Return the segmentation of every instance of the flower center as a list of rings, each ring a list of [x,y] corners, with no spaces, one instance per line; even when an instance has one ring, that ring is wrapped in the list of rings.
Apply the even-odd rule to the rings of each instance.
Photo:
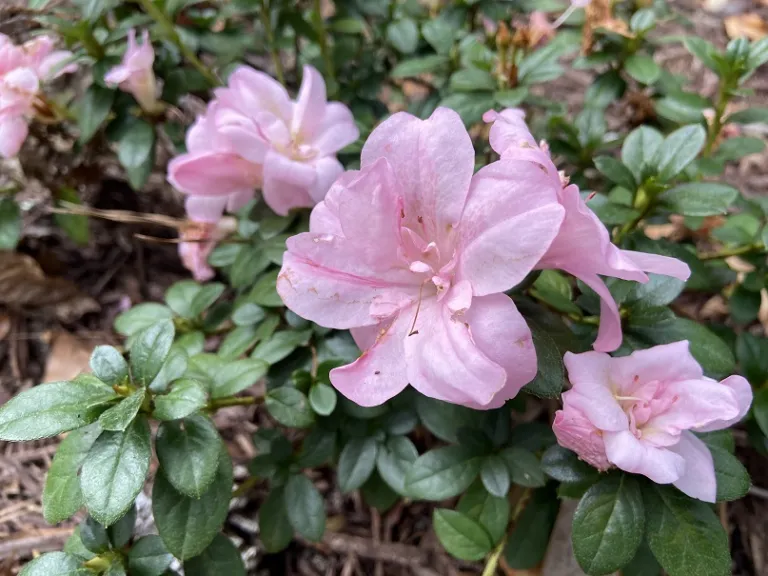
[[[401,225],[401,256],[408,265],[409,269],[417,278],[418,283],[423,286],[423,296],[437,295],[438,301],[442,299],[448,291],[453,283],[457,259],[457,252],[449,242],[440,243],[430,238],[429,230],[421,216],[416,219],[415,226]]]
[[[656,381],[641,383],[636,375],[632,384],[622,391],[614,393],[614,397],[619,403],[628,418],[630,431],[638,438],[642,437],[643,431],[652,419],[665,413],[679,400],[678,396],[664,394],[665,387],[663,383]]]

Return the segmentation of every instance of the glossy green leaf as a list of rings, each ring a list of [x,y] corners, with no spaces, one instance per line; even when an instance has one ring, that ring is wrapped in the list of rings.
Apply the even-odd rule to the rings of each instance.
[[[115,97],[115,90],[106,88],[93,83],[86,91],[79,102],[77,113],[78,126],[80,131],[78,141],[81,145],[86,143],[90,140],[103,124],[107,118],[111,110]]]
[[[202,553],[184,562],[184,570],[185,576],[246,576],[246,571],[243,561],[237,548],[229,538],[220,533]]]
[[[438,55],[430,55],[401,61],[394,67],[390,74],[391,78],[402,78],[418,76],[421,74],[432,73],[447,66],[449,62],[448,56]]]
[[[118,315],[114,323],[115,331],[124,336],[131,336],[160,321],[166,319],[170,319],[174,316],[172,310],[166,306],[156,303],[142,303]]]
[[[128,378],[128,365],[121,353],[112,346],[101,345],[96,347],[91,356],[89,364],[94,375],[101,381],[110,386],[121,384]]]
[[[151,454],[149,425],[145,417],[139,415],[124,432],[103,432],[93,445],[86,458],[81,470],[81,486],[84,502],[90,514],[103,525],[110,526],[129,510],[144,484],[149,467]]]
[[[433,525],[436,535],[447,552],[457,558],[469,561],[476,561],[481,559],[492,550],[493,544],[488,533],[478,522],[458,511],[445,509],[436,509],[433,513]]]
[[[402,496],[407,496],[405,485],[405,480],[408,469],[419,456],[416,448],[410,439],[405,436],[396,436],[388,439],[386,443],[379,447],[376,461],[377,471],[384,481],[396,492]]]
[[[503,537],[507,529],[510,512],[510,504],[506,497],[500,498],[489,493],[480,481],[475,481],[462,496],[457,505],[456,510],[473,519],[486,529],[494,544],[498,543]]]
[[[326,517],[323,499],[318,490],[308,478],[301,474],[294,474],[288,480],[285,487],[284,501],[289,522],[295,531],[311,541],[320,541],[325,530]]]
[[[488,492],[493,495],[499,497],[506,497],[510,487],[510,474],[504,459],[496,455],[492,455],[484,458],[481,466],[480,475],[482,483]]]
[[[335,391],[330,385],[319,383],[310,388],[309,398],[310,404],[313,410],[318,414],[324,416],[329,416],[335,409],[337,402],[337,396]]]
[[[628,190],[633,191],[638,187],[632,172],[621,161],[609,156],[599,156],[594,159],[595,165],[598,170],[611,181],[618,185],[623,187]]]
[[[101,414],[98,421],[102,429],[109,431],[124,431],[130,424],[136,416],[144,401],[146,390],[143,388],[139,388],[128,396]]]
[[[261,342],[254,350],[250,357],[263,360],[269,364],[273,364],[287,357],[298,347],[306,345],[312,334],[310,330],[299,331],[291,330],[283,330],[274,333],[269,339]]]
[[[412,497],[433,501],[438,501],[456,496],[466,489],[478,475],[480,469],[482,458],[477,455],[473,449],[463,446],[449,446],[429,451],[416,459],[407,471],[404,488]]]
[[[546,552],[559,509],[560,503],[553,489],[545,487],[534,491],[530,499],[520,515],[514,529],[510,534],[504,552],[504,556],[507,564],[511,569],[524,570],[532,569],[540,564]]]
[[[389,23],[386,29],[386,36],[388,41],[395,49],[404,54],[410,54],[414,52],[418,46],[419,32],[417,25],[411,18],[403,18]]]
[[[0,250],[14,250],[18,244],[21,234],[22,221],[19,207],[14,199],[2,197],[0,200]]]
[[[283,487],[271,489],[268,496],[259,509],[260,537],[265,549],[269,553],[279,552],[289,545],[293,537],[294,532],[288,518]]]
[[[48,552],[34,559],[26,565],[18,576],[92,576],[92,572],[84,566],[81,560],[74,556],[63,552]]]
[[[661,74],[661,69],[650,56],[639,54],[634,54],[625,61],[624,68],[627,74],[642,84],[650,85],[656,82],[659,78]]]
[[[265,404],[269,414],[282,425],[299,428],[303,428],[311,426],[315,419],[314,414],[305,395],[297,389],[290,387],[284,386],[269,392],[266,397]]]
[[[696,124],[682,127],[666,137],[656,152],[652,161],[658,170],[658,177],[662,182],[670,180],[681,172],[686,166],[692,162],[703,148],[706,138],[706,132],[701,125]]]
[[[160,371],[170,351],[174,338],[175,332],[173,323],[169,320],[162,320],[146,328],[136,335],[131,347],[130,360],[131,374],[134,382],[139,385],[148,386]]]
[[[188,416],[198,411],[206,405],[207,397],[206,391],[201,384],[194,380],[188,379],[181,379],[176,381],[168,394],[156,395],[153,399],[154,407],[153,416],[160,420],[177,420]]]
[[[148,535],[140,538],[132,545],[128,554],[128,568],[131,576],[161,576],[169,567],[173,559],[172,555],[168,552],[160,537],[156,535]]]
[[[640,126],[634,130],[626,137],[622,146],[621,157],[622,163],[630,169],[638,182],[643,181],[643,175],[648,168],[656,168],[657,165],[654,160],[657,151],[664,139],[660,132],[651,127],[645,126]]]
[[[340,455],[337,472],[337,478],[340,490],[344,493],[350,492],[359,488],[365,483],[375,468],[378,448],[378,444],[375,439],[368,437],[366,438],[353,438],[345,445]]]
[[[738,190],[728,185],[709,182],[691,182],[676,186],[660,195],[659,199],[672,210],[686,216],[709,216],[727,213],[729,207],[739,195]]]

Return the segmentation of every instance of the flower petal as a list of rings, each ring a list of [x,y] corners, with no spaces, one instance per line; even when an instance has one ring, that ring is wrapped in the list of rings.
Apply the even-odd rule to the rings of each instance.
[[[352,113],[348,107],[338,102],[331,102],[326,105],[322,125],[317,129],[317,134],[311,144],[321,155],[328,155],[333,154],[357,140],[359,136],[359,131],[355,123]]]
[[[293,116],[291,126],[291,132],[302,136],[307,141],[311,141],[322,124],[324,119],[326,102],[326,86],[323,78],[314,67],[306,65],[303,68],[303,74],[298,96],[293,111]]]
[[[729,387],[723,385],[718,382],[703,379],[667,382],[663,396],[676,399],[668,410],[650,419],[645,426],[675,435],[681,430],[696,429],[706,426],[714,422],[737,419],[741,411],[735,396]],[[641,376],[642,380],[647,380],[647,376]]]
[[[537,375],[537,359],[530,329],[510,298],[504,294],[494,294],[486,296],[473,298],[471,306],[463,318],[469,324],[472,340],[477,348],[489,359],[503,368],[506,372],[506,381],[504,386],[485,408],[493,408],[501,406],[508,400],[515,397],[523,386],[530,382]]]
[[[12,158],[17,155],[27,136],[28,132],[28,126],[26,120],[21,117],[5,117],[0,120],[0,155],[4,158]]]
[[[685,380],[703,380],[703,372],[700,366],[690,353],[688,341],[680,341],[671,344],[661,345],[645,350],[637,350],[628,356],[615,359],[612,365],[610,375],[615,382],[628,386],[637,379],[644,382],[656,381],[665,382],[671,382]]]
[[[470,281],[476,297],[505,291],[519,283],[536,265],[555,236],[563,217],[564,211],[560,205],[551,203],[518,215],[487,228],[469,241],[462,249],[459,278]]]
[[[620,312],[613,296],[601,278],[595,274],[577,273],[573,272],[573,274],[596,292],[600,298],[600,320],[597,338],[593,345],[595,350],[601,352],[612,352],[621,346],[623,337]]]
[[[185,154],[174,159],[169,163],[168,172],[168,180],[175,187],[186,194],[210,196],[226,196],[254,189],[261,180],[261,166],[253,164],[231,153],[221,152],[209,152],[211,153]]]
[[[679,442],[668,449],[680,455],[685,461],[685,469],[683,475],[673,484],[680,490],[688,496],[707,502],[714,503],[716,499],[717,487],[713,459],[710,451],[706,444],[690,432],[682,432]]]
[[[221,217],[229,200],[228,196],[188,196],[185,202],[185,206],[188,218],[197,221],[211,223],[216,223]]]
[[[673,277],[682,280],[687,280],[691,275],[690,267],[684,262],[678,259],[661,255],[626,250],[622,250],[623,255],[633,262],[639,269],[644,271]]]
[[[735,417],[728,419],[719,419],[704,426],[695,429],[699,432],[708,432],[727,428],[740,421],[745,417],[749,409],[753,399],[753,393],[752,388],[748,381],[741,376],[733,375],[720,382],[720,385],[727,387],[732,393],[739,408],[739,412]]]
[[[409,326],[408,314],[402,314],[369,329],[375,334],[374,341],[354,363],[334,369],[330,373],[331,383],[345,396],[360,406],[375,406],[383,403],[396,395],[408,385],[408,380],[405,366],[402,360],[404,355],[404,340]]]
[[[257,110],[267,111],[279,118],[284,122],[289,122],[292,116],[293,104],[285,88],[278,82],[266,73],[256,70],[248,66],[239,66],[230,76],[228,82],[228,88],[221,89],[216,92],[217,99],[223,93],[222,100],[236,105],[240,112],[246,115]]]
[[[459,320],[453,320],[449,309],[433,298],[420,304],[413,330],[409,330],[405,340],[405,356],[409,381],[413,387],[427,396],[454,403],[486,408],[503,388],[507,378],[505,369],[491,360],[475,345],[468,325]]]
[[[629,430],[618,432],[604,432],[603,437],[608,460],[619,468],[628,472],[642,474],[658,484],[669,484],[677,481],[685,474],[686,462],[682,456],[668,449],[656,447],[643,442],[635,437]]]
[[[328,156],[321,158],[315,162],[314,167],[316,174],[316,180],[313,186],[309,190],[309,194],[315,202],[319,202],[323,200],[332,184],[344,171],[343,165],[333,156]]]
[[[386,158],[392,167],[402,192],[406,223],[417,229],[416,220],[421,217],[420,225],[427,229],[426,235],[436,240],[444,236],[449,226],[455,226],[460,220],[474,169],[474,151],[471,140],[458,114],[448,108],[438,108],[425,122],[409,114],[402,112],[393,115],[377,127],[371,134],[366,142],[361,155],[361,164],[363,168],[372,164],[379,158]]]

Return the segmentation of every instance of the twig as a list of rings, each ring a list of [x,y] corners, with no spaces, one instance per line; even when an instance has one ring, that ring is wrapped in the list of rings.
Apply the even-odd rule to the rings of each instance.
[[[57,214],[78,215],[87,216],[125,223],[154,224],[180,230],[184,229],[188,224],[186,220],[162,215],[143,213],[121,210],[102,210],[63,201],[60,207],[49,207],[48,212]]]
[[[372,540],[347,534],[326,532],[321,543],[315,543],[299,538],[303,545],[323,551],[331,550],[333,552],[346,555],[353,554],[363,558],[397,564],[403,566],[428,566],[430,562],[430,551],[413,546],[397,543],[385,543],[375,544]]]
[[[707,253],[703,253],[699,255],[699,260],[708,260],[724,258],[741,255],[760,250],[764,248],[761,243],[757,243],[735,248],[725,249],[718,251]]]
[[[763,499],[768,500],[768,490],[760,487],[755,486],[751,486],[748,493],[753,496]]]
[[[147,14],[153,18],[160,27],[171,42],[176,45],[181,53],[188,62],[203,75],[212,86],[217,86],[222,83],[217,76],[207,67],[199,59],[194,52],[187,47],[181,40],[173,24],[161,10],[154,4],[153,0],[133,0],[139,3]]]
[[[11,556],[16,557],[28,557],[33,550],[42,551],[48,551],[61,548],[73,531],[73,527],[66,527],[43,530],[36,534],[0,540],[0,559]]]
[[[226,407],[237,406],[244,406],[258,404],[264,401],[264,397],[245,396],[240,397],[229,397],[210,400],[206,407],[206,409],[213,411]]]

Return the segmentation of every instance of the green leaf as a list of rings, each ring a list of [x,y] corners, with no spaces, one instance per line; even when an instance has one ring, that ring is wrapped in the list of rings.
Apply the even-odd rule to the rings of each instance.
[[[459,405],[449,403],[419,395],[416,401],[416,405],[419,416],[425,427],[433,434],[442,440],[452,443],[458,443],[458,431],[463,428],[481,428],[484,417],[482,413]]]
[[[451,108],[461,116],[463,122],[467,126],[480,122],[484,113],[494,107],[494,98],[492,92],[474,92],[470,93],[454,93],[449,95],[440,102],[440,106]]]
[[[502,498],[491,495],[479,481],[475,481],[467,490],[456,505],[456,510],[476,521],[487,530],[494,544],[498,543],[503,537],[507,529],[510,509],[509,502],[506,497]]]
[[[270,364],[274,364],[287,357],[297,348],[306,345],[312,335],[312,330],[297,331],[293,330],[283,330],[274,333],[270,339],[262,341],[253,351],[250,358],[260,359]]]
[[[172,352],[177,351],[184,352],[189,357],[202,353],[203,351],[205,340],[205,335],[200,331],[195,331],[180,335],[176,338],[172,348]]]
[[[389,23],[386,30],[386,36],[389,43],[400,52],[404,54],[410,54],[414,52],[418,46],[419,32],[417,25],[411,18],[404,18],[399,20]]]
[[[188,497],[197,499],[201,497],[211,485],[217,473],[219,456],[222,449],[222,441],[213,423],[205,416],[197,414],[179,421],[164,422],[159,427],[156,440],[156,451],[160,465],[166,478],[178,492]]]
[[[311,426],[315,420],[314,414],[305,395],[300,391],[291,387],[285,386],[272,390],[266,395],[265,404],[267,409],[271,416],[281,424],[285,426],[300,428],[305,428]]]
[[[345,445],[340,455],[337,472],[337,480],[342,493],[350,492],[362,486],[370,476],[376,465],[378,446],[377,441],[371,437],[365,438],[353,438]]]
[[[748,332],[742,332],[737,336],[736,347],[736,355],[741,367],[741,371],[752,384],[757,387],[761,386],[768,381],[768,339],[761,337],[754,336]]]
[[[631,561],[643,539],[645,520],[645,514],[642,496],[638,482],[634,477],[625,474],[608,476],[590,488],[579,503],[574,515],[572,534],[574,554],[581,567],[590,575],[598,576],[612,573]]]
[[[95,557],[96,555],[87,549],[80,538],[81,526],[77,526],[70,537],[68,538],[63,547],[63,551],[79,558],[83,561],[89,560]]]
[[[96,420],[109,402],[117,398],[116,392],[92,376],[82,375],[73,381],[42,384],[22,392],[0,407],[0,440],[11,441],[26,441],[49,437],[90,424]]]
[[[293,474],[288,480],[285,486],[285,492],[284,501],[289,522],[295,531],[311,541],[320,541],[325,530],[326,518],[323,499],[314,484],[305,476],[301,474]]]
[[[450,80],[450,88],[458,92],[492,91],[496,89],[497,85],[495,80],[489,72],[475,68],[465,68],[458,71],[451,75]]]
[[[216,576],[220,575],[233,576],[246,576],[246,571],[243,561],[238,550],[229,538],[220,533],[202,553],[184,562],[184,572],[186,576]]]
[[[654,109],[658,115],[671,121],[677,123],[695,123],[702,122],[704,118],[704,111],[713,106],[708,99],[693,93],[680,91],[676,91],[654,102]]]
[[[386,443],[378,448],[376,463],[377,471],[384,481],[396,492],[402,496],[408,496],[405,486],[405,480],[408,469],[418,457],[418,451],[410,439],[405,436],[396,436],[388,439]]]
[[[412,77],[427,73],[432,73],[448,66],[449,60],[448,56],[440,55],[429,55],[429,56],[407,59],[398,63],[390,73],[390,78],[403,78]]]
[[[232,396],[252,386],[262,378],[267,372],[269,366],[265,361],[256,359],[244,359],[242,360],[227,362],[216,375],[214,382],[210,389],[211,397],[215,399]]]
[[[83,545],[91,552],[98,554],[104,552],[109,549],[110,545],[108,534],[106,529],[89,515],[80,526],[80,538]]]
[[[639,54],[634,54],[625,61],[624,70],[635,80],[642,84],[651,85],[657,81],[661,74],[661,69],[650,56]]]
[[[87,143],[104,123],[110,113],[115,97],[115,90],[106,88],[93,83],[86,91],[80,101],[77,112],[78,126],[80,131],[78,142],[82,145]]]
[[[360,489],[361,494],[366,504],[375,508],[380,512],[387,512],[400,499],[399,495],[387,485],[375,471]]]
[[[711,507],[704,502],[687,497],[671,486],[643,483],[643,492],[647,529],[646,534],[649,545],[655,557],[669,576],[728,576],[731,572],[731,562],[727,536],[717,516]]]
[[[260,323],[265,317],[265,311],[259,306],[251,302],[246,302],[234,309],[231,319],[236,326],[250,326]]]
[[[554,270],[543,270],[536,279],[531,290],[531,295],[535,298],[544,302],[561,312],[578,314],[582,311],[572,302],[573,296],[571,286],[568,280],[561,274]]]
[[[631,171],[621,162],[610,156],[599,156],[594,159],[595,166],[603,175],[616,184],[628,190],[633,191],[637,189],[637,184]]]
[[[610,104],[620,99],[626,90],[626,81],[614,70],[609,70],[606,72],[598,75],[587,89],[584,100],[586,105],[595,108],[604,109]]]
[[[500,454],[508,467],[511,477],[513,483],[523,486],[530,487],[538,487],[542,486],[547,482],[539,460],[533,452],[517,446],[512,446],[504,449]]]
[[[732,137],[720,143],[715,152],[713,158],[722,162],[727,162],[739,160],[748,155],[761,153],[765,147],[765,143],[761,138],[753,137]]]
[[[457,558],[469,561],[476,561],[481,559],[492,550],[493,544],[487,531],[476,521],[458,511],[446,509],[435,509],[433,513],[433,524],[435,532],[439,540],[448,553]]]
[[[64,552],[48,552],[36,558],[27,564],[21,572],[19,576],[92,576],[93,573],[87,568],[82,565],[82,561],[78,558]]]
[[[118,148],[118,158],[122,166],[126,168],[137,168],[145,164],[150,157],[154,147],[155,139],[155,133],[152,125],[145,121],[134,117],[125,128],[120,137]]]
[[[232,287],[238,289],[245,288],[254,284],[261,273],[269,267],[270,263],[269,259],[266,253],[255,249],[249,246],[244,248],[239,251],[231,268],[229,274]],[[259,290],[264,290],[266,295],[272,296],[269,292],[269,286],[264,286]]]
[[[453,497],[464,491],[477,476],[482,460],[471,447],[460,446],[449,446],[429,451],[415,460],[407,472],[405,480],[405,490],[414,497],[431,501],[438,501]]]
[[[101,414],[99,418],[99,424],[104,430],[111,431],[124,431],[130,424],[136,416],[144,400],[146,392],[144,388],[139,388],[118,403]]]
[[[153,506],[153,514],[160,536],[168,550],[175,556],[183,561],[202,553],[218,534],[227,516],[232,488],[232,466],[231,459],[222,446],[219,456],[217,471],[213,482],[205,493],[198,499],[189,498],[177,492],[162,473],[157,474],[152,494]]]
[[[254,286],[248,296],[248,301],[252,302],[261,306],[268,307],[282,307],[284,303],[276,291],[276,284],[277,276],[279,271],[275,270],[262,276]]]
[[[453,46],[456,31],[453,25],[445,18],[438,17],[427,21],[423,24],[421,29],[423,37],[434,49],[439,54],[448,54]]]
[[[493,96],[497,105],[504,107],[515,107],[521,104],[529,94],[529,89],[526,87],[518,87],[518,88],[500,91],[495,92]]]
[[[89,364],[94,375],[101,381],[110,386],[121,384],[128,378],[128,365],[120,352],[112,346],[100,345],[95,348],[91,356]]]
[[[724,122],[725,124],[732,123],[742,124],[761,123],[768,123],[768,108],[753,107],[735,112],[727,117]]]
[[[192,319],[196,315],[191,312],[191,304],[193,299],[201,290],[203,286],[192,280],[182,280],[171,285],[165,292],[164,299],[169,308],[183,318]]]
[[[559,509],[560,503],[552,487],[545,487],[534,491],[532,496],[520,515],[514,529],[509,536],[504,552],[505,559],[509,567],[516,570],[523,570],[532,569],[540,564],[546,552]]]
[[[54,214],[54,220],[58,226],[62,229],[69,238],[79,245],[84,246],[89,243],[90,233],[88,217],[84,215],[76,214],[57,214]],[[77,193],[73,188],[67,187],[62,187],[56,192],[57,206],[61,206],[62,200],[74,204],[83,205]]]
[[[480,475],[482,483],[488,492],[493,495],[502,498],[506,497],[510,487],[510,474],[505,462],[500,456],[494,455],[484,457],[481,467]]]
[[[130,364],[133,381],[139,385],[146,386],[150,384],[160,371],[170,351],[174,339],[175,331],[173,323],[169,320],[162,320],[146,328],[136,336],[132,343],[130,357]]]
[[[739,195],[738,190],[730,186],[711,182],[692,182],[679,185],[663,193],[659,199],[672,210],[686,216],[709,216],[727,213],[729,207]]]
[[[156,303],[142,303],[122,313],[116,317],[114,324],[115,331],[124,336],[131,336],[160,321],[166,319],[173,319],[173,314],[171,309],[166,306]]]
[[[149,468],[151,454],[149,425],[145,417],[139,415],[124,432],[103,432],[96,441],[89,452],[81,469],[81,486],[84,502],[90,514],[105,527],[111,525],[130,509],[136,497],[142,488]]]
[[[153,417],[162,420],[176,420],[187,417],[202,408],[206,405],[207,397],[206,391],[201,384],[194,380],[188,379],[182,379],[176,381],[168,394],[158,395],[153,398],[154,406]]]
[[[130,508],[128,512],[123,516],[114,524],[107,528],[107,533],[113,549],[120,549],[126,546],[131,538],[136,524],[137,514],[136,506],[135,505]]]
[[[525,391],[541,398],[557,398],[561,393],[565,377],[562,355],[556,343],[547,331],[542,328],[537,322],[527,319],[528,325],[531,331],[538,362],[538,371],[536,377],[524,387]]]
[[[324,416],[329,416],[335,409],[337,402],[337,396],[335,390],[326,384],[318,383],[310,388],[309,401],[312,408],[317,414]]]
[[[632,561],[623,567],[621,571],[621,576],[661,576],[661,568],[652,553],[646,541],[643,541]]]
[[[747,494],[751,485],[751,480],[748,472],[738,459],[727,449],[719,445],[706,434],[698,436],[708,447],[712,456],[714,464],[717,490],[716,497],[717,502],[738,500]]]
[[[148,535],[138,539],[131,547],[128,553],[128,565],[130,576],[160,576],[168,569],[173,559],[172,555],[168,552],[160,537],[156,535]]]
[[[574,452],[555,444],[546,450],[542,457],[541,463],[542,469],[548,476],[562,483],[583,483],[596,481],[599,477],[599,472],[594,468],[579,458]]]
[[[188,356],[185,350],[176,346],[172,346],[171,349],[160,370],[148,387],[155,393],[162,393],[166,391],[170,383],[183,377],[188,367]]]
[[[193,298],[189,304],[189,312],[192,318],[200,316],[205,311],[212,306],[225,290],[225,285],[220,283],[209,283],[202,286]]]
[[[663,182],[668,181],[683,171],[686,166],[692,162],[703,148],[706,138],[706,132],[701,125],[696,124],[682,127],[666,137],[654,155],[653,164],[657,167],[659,179]]]
[[[760,429],[764,435],[768,436],[768,388],[760,388],[755,394],[752,408],[755,419]]]
[[[216,354],[223,359],[228,360],[238,358],[250,350],[259,341],[258,331],[253,325],[248,326],[239,326],[229,332],[219,346]]]
[[[622,146],[621,157],[622,163],[631,170],[637,181],[642,181],[644,172],[649,168],[656,168],[654,161],[656,153],[663,141],[663,136],[656,129],[646,126],[641,126],[631,132],[626,138]]]
[[[15,250],[21,235],[21,229],[22,223],[20,210],[18,204],[11,198],[0,198],[0,250]]]
[[[46,476],[45,485],[42,496],[43,515],[48,524],[56,524],[69,518],[82,507],[82,496],[80,485],[79,470],[92,446],[101,433],[100,427],[96,424],[92,424],[69,433],[59,446]]]
[[[688,51],[695,56],[706,66],[715,72],[719,72],[720,68],[714,57],[718,52],[717,48],[712,44],[702,38],[694,36],[688,36],[683,39],[683,42]]]
[[[275,553],[284,549],[290,544],[294,533],[288,518],[283,486],[271,490],[268,496],[259,509],[260,537],[267,553]]]

